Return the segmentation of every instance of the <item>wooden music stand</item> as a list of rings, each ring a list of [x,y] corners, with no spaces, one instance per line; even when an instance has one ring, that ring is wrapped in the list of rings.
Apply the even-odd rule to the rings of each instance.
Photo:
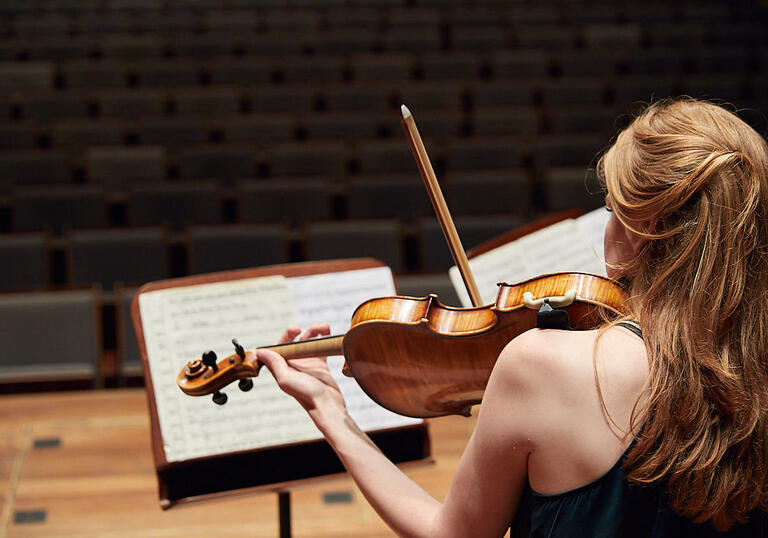
[[[325,440],[302,442],[172,462],[166,458],[149,364],[138,298],[148,292],[173,288],[276,275],[282,275],[289,278],[380,267],[386,267],[381,262],[371,259],[350,259],[345,260],[278,265],[180,278],[149,283],[139,289],[132,301],[131,313],[143,367],[150,413],[152,448],[158,482],[161,508],[167,509],[177,503],[207,499],[223,495],[268,491],[279,492],[281,535],[290,535],[290,510],[288,492],[290,487],[315,479],[344,472],[343,465]],[[368,432],[374,443],[395,463],[416,462],[430,462],[430,440],[426,423]]]

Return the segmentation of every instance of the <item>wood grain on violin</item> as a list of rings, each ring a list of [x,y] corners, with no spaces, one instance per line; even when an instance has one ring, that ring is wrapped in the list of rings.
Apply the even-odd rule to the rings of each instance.
[[[479,403],[496,359],[506,344],[518,335],[536,326],[537,307],[545,298],[564,303],[554,305],[567,311],[574,330],[597,328],[607,315],[620,313],[627,296],[617,283],[605,277],[583,273],[556,273],[535,278],[516,284],[501,284],[496,304],[461,309],[442,305],[434,295],[421,298],[407,297],[381,297],[365,301],[354,312],[350,330],[344,335],[270,347],[290,359],[319,355],[344,354],[348,375],[352,375],[367,394],[380,405],[402,415],[424,418],[454,414],[468,415],[472,405]],[[190,362],[177,378],[178,385],[186,393],[192,395],[210,394],[238,379],[256,376],[261,365],[255,359],[255,351],[249,350],[242,356],[232,355],[212,366],[205,366],[198,360]]]

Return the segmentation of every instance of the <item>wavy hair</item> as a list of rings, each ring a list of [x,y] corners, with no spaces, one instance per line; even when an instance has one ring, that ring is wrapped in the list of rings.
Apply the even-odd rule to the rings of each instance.
[[[647,400],[632,412],[632,431],[641,431],[624,461],[629,481],[640,484],[665,483],[672,510],[697,522],[710,522],[717,530],[726,530],[736,522],[744,522],[753,509],[768,511],[768,247],[768,147],[762,137],[732,113],[716,104],[686,98],[658,102],[645,109],[618,137],[614,145],[599,159],[598,174],[608,191],[616,217],[625,226],[647,240],[636,258],[621,268],[630,278],[628,314],[640,322],[648,354],[650,371]]]

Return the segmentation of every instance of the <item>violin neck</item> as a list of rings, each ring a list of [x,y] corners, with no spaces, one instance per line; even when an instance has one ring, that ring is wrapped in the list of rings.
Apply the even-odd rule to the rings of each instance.
[[[337,335],[325,337],[264,347],[263,349],[270,349],[280,354],[287,359],[293,359],[323,356],[343,355],[343,350],[342,344],[345,335]]]

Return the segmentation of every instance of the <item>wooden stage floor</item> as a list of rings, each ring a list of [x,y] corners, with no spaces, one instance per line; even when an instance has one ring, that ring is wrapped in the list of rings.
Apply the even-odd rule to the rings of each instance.
[[[150,447],[149,420],[144,389],[37,394],[0,397],[0,537],[50,538],[77,537],[205,537],[278,537],[278,502],[276,493],[251,493],[180,505],[163,512],[159,506],[155,473]],[[344,474],[291,490],[293,537],[352,538],[390,537],[394,535],[379,519],[351,480]],[[434,464],[406,468],[406,472],[435,497],[442,499],[446,493],[459,458],[475,424],[475,419],[456,416],[430,420]]]

